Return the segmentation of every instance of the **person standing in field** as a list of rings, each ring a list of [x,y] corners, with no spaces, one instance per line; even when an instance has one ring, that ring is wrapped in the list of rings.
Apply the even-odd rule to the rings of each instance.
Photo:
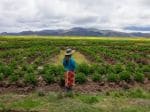
[[[65,88],[67,92],[72,91],[72,87],[74,86],[75,82],[75,73],[76,63],[74,59],[72,58],[72,54],[75,52],[71,49],[69,47],[66,51],[65,56],[63,60],[63,65],[65,69]]]

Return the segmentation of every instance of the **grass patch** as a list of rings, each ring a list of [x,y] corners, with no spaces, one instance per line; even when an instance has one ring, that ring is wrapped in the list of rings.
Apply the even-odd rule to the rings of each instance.
[[[29,111],[34,110],[41,112],[68,112],[149,112],[150,108],[150,100],[149,92],[139,88],[135,89],[131,89],[127,91],[122,90],[118,91],[114,91],[110,92],[108,97],[105,93],[87,94],[81,94],[79,93],[74,95],[74,97],[68,97],[62,96],[64,97],[59,98],[59,93],[48,93],[41,97],[36,93],[31,93],[27,95],[23,95],[11,94],[0,95],[0,110],[7,110],[12,109]]]

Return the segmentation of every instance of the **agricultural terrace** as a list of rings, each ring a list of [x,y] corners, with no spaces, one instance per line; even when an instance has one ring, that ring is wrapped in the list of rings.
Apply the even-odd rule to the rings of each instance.
[[[26,36],[1,36],[0,39],[0,112],[63,112],[150,112],[150,44],[150,39],[142,38],[128,38],[84,37],[48,37]],[[64,57],[65,49],[69,47],[76,51],[73,56],[77,63],[76,76],[76,84],[74,88],[75,95],[69,94],[64,95],[63,91],[64,81],[64,69],[62,65],[62,60]]]
[[[25,86],[32,85],[37,86],[42,83],[47,84],[52,84],[57,83],[59,84],[63,82],[63,78],[64,70],[62,65],[62,61],[65,48],[69,47],[76,50],[74,56],[75,60],[77,60],[76,81],[77,84],[83,84],[88,82],[107,83],[113,82],[118,85],[123,82],[129,83],[140,83],[149,82],[150,76],[150,40],[142,38],[143,39],[137,38],[133,39],[123,38],[125,39],[117,38],[105,38],[103,37],[99,38],[83,37],[85,38],[79,37],[71,37],[73,38],[65,37],[39,37],[33,36],[33,38],[29,37],[17,37],[9,36],[7,37],[0,37],[0,79],[1,85],[6,86],[10,86],[15,84],[19,86]]]

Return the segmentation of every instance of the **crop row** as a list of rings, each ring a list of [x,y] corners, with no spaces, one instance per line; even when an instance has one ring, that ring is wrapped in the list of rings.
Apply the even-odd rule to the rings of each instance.
[[[78,64],[76,72],[76,82],[80,84],[81,84],[87,81],[88,77],[92,79],[93,81],[98,82],[104,81],[113,82],[118,82],[123,80],[127,82],[134,81],[143,82],[146,77],[149,79],[150,79],[148,72],[149,74],[150,72],[149,65],[145,65],[141,67],[143,68],[135,68],[131,63],[127,65],[123,65],[119,64],[114,65],[96,64],[89,65],[84,63],[80,64]],[[50,65],[48,64],[44,66],[37,67],[34,65],[24,65],[24,66],[17,69],[10,66],[0,64],[0,81],[9,81],[9,83],[16,83],[19,81],[21,81],[26,84],[31,84],[36,85],[38,82],[38,78],[40,77],[48,84],[55,83],[57,82],[58,83],[64,80],[64,71],[63,66],[59,65],[59,66],[54,65]]]
[[[81,64],[77,64],[76,77],[76,82],[81,84],[85,82],[89,79],[91,79],[96,82],[106,81],[111,82],[118,82],[123,80],[127,82],[136,81],[143,82],[145,78],[150,79],[150,45],[149,41],[140,41],[118,40],[86,40],[82,39],[78,40],[56,39],[14,39],[0,38],[0,82],[4,82],[15,83],[21,82],[25,84],[31,84],[36,85],[42,77],[42,80],[48,84],[55,83],[59,83],[64,81],[64,68],[60,65],[53,65],[53,57],[59,53],[62,48],[70,47],[74,48],[82,53],[91,61],[91,65],[85,64],[86,63]]]
[[[94,62],[100,62],[104,63],[106,61],[104,60],[109,61],[113,61],[117,63],[123,63],[125,64],[129,62],[132,62],[140,64],[146,65],[150,64],[150,61],[149,52],[145,53],[139,52],[127,51],[129,50],[124,51],[123,49],[110,49],[109,47],[97,46],[91,46],[87,47],[79,47],[78,49],[85,54],[88,55],[96,61]]]

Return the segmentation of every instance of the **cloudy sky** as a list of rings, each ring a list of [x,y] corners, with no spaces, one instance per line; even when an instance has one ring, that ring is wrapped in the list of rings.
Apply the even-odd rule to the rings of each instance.
[[[104,29],[119,30],[123,31],[127,30],[148,31],[150,31],[150,0],[0,0],[0,32],[17,32],[25,30],[29,30],[52,29],[62,29],[60,28],[68,29],[74,27],[82,27]]]

